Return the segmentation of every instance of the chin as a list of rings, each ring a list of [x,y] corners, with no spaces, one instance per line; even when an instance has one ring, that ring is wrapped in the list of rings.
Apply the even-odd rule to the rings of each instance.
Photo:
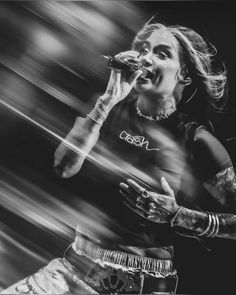
[[[150,90],[150,85],[138,83],[136,83],[134,87],[135,90],[139,93],[145,92],[149,90]]]

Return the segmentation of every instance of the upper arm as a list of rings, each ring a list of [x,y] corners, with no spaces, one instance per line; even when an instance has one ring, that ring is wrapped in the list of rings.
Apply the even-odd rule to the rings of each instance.
[[[227,151],[221,142],[203,127],[201,126],[197,128],[193,141],[193,149],[194,163],[200,178],[205,181],[214,177],[214,176],[228,168],[233,166],[229,155]]]
[[[200,171],[203,182],[206,188],[214,198],[218,202],[225,207],[229,207],[231,211],[236,211],[236,178],[234,169],[229,155],[227,151],[223,145],[211,134],[207,130],[203,128],[199,128],[196,133],[194,138],[195,146],[195,161],[199,171]]]
[[[231,212],[235,212],[236,210],[236,177],[235,172],[233,167],[229,167],[221,171],[215,175],[211,178],[204,182],[204,185],[206,188],[211,194],[215,199],[216,201],[225,207],[227,207]]]

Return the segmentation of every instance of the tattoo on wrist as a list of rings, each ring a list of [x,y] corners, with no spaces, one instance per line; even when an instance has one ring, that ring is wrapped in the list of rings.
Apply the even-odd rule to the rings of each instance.
[[[208,217],[206,213],[204,213],[196,211],[189,209],[183,207],[176,220],[176,224],[177,226],[192,230],[196,232],[202,232],[207,226]]]

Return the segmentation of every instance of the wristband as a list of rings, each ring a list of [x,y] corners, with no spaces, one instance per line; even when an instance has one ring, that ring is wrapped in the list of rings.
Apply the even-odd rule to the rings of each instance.
[[[198,234],[198,236],[203,236],[207,235],[210,229],[212,222],[212,215],[208,212],[207,211],[208,219],[208,223],[207,227],[203,232]]]
[[[109,112],[108,112],[107,108],[104,104],[101,98],[102,97],[99,97],[95,106],[95,108],[99,117],[105,121],[107,117]]]
[[[207,212],[208,216],[208,224],[206,228],[203,232],[198,234],[198,236],[199,236],[212,237],[210,238],[216,237],[219,231],[219,218],[216,213],[211,212]]]
[[[87,117],[94,122],[99,125],[102,126],[102,124],[88,114],[85,116]]]

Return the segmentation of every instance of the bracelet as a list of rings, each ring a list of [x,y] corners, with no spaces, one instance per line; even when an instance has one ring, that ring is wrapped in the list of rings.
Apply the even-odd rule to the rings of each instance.
[[[95,106],[95,108],[99,117],[105,121],[108,115],[108,111],[107,111],[105,106],[103,102],[102,101],[101,97],[99,97]]]
[[[198,234],[198,236],[203,236],[207,234],[210,229],[212,222],[212,215],[208,212],[206,212],[208,216],[208,223],[207,227],[203,232]]]
[[[99,125],[102,126],[102,124],[95,119],[93,118],[88,114],[85,116],[87,117],[94,122]]]
[[[201,233],[197,235],[199,236],[212,237],[210,238],[216,237],[219,231],[219,218],[216,213],[211,212],[207,212],[208,216],[208,223],[207,228]]]
[[[216,219],[215,215],[211,212],[208,212],[211,214],[212,220],[212,224],[211,229],[206,235],[206,237],[211,237],[214,233],[216,229]]]
[[[101,124],[105,121],[107,117],[109,112],[106,109],[106,108],[103,103],[101,97],[99,97],[95,106],[92,112],[89,113],[91,114],[87,114],[87,117],[91,119],[92,121],[101,126],[103,125]],[[97,119],[101,119],[103,122],[99,122]],[[94,116],[98,118],[96,119],[92,116],[92,115],[96,115]]]
[[[174,227],[174,222],[182,209],[185,207],[181,206],[180,206],[176,212],[175,211],[174,215],[170,220],[170,226],[173,227]]]
[[[215,233],[211,236],[213,237],[216,237],[217,236],[219,231],[220,223],[218,215],[215,215],[216,217],[217,222],[216,229]]]
[[[213,213],[212,212],[212,216],[214,220],[214,222],[213,227],[211,231],[207,236],[207,237],[211,237],[211,238],[215,237],[218,233],[219,229],[219,219],[217,215]]]

